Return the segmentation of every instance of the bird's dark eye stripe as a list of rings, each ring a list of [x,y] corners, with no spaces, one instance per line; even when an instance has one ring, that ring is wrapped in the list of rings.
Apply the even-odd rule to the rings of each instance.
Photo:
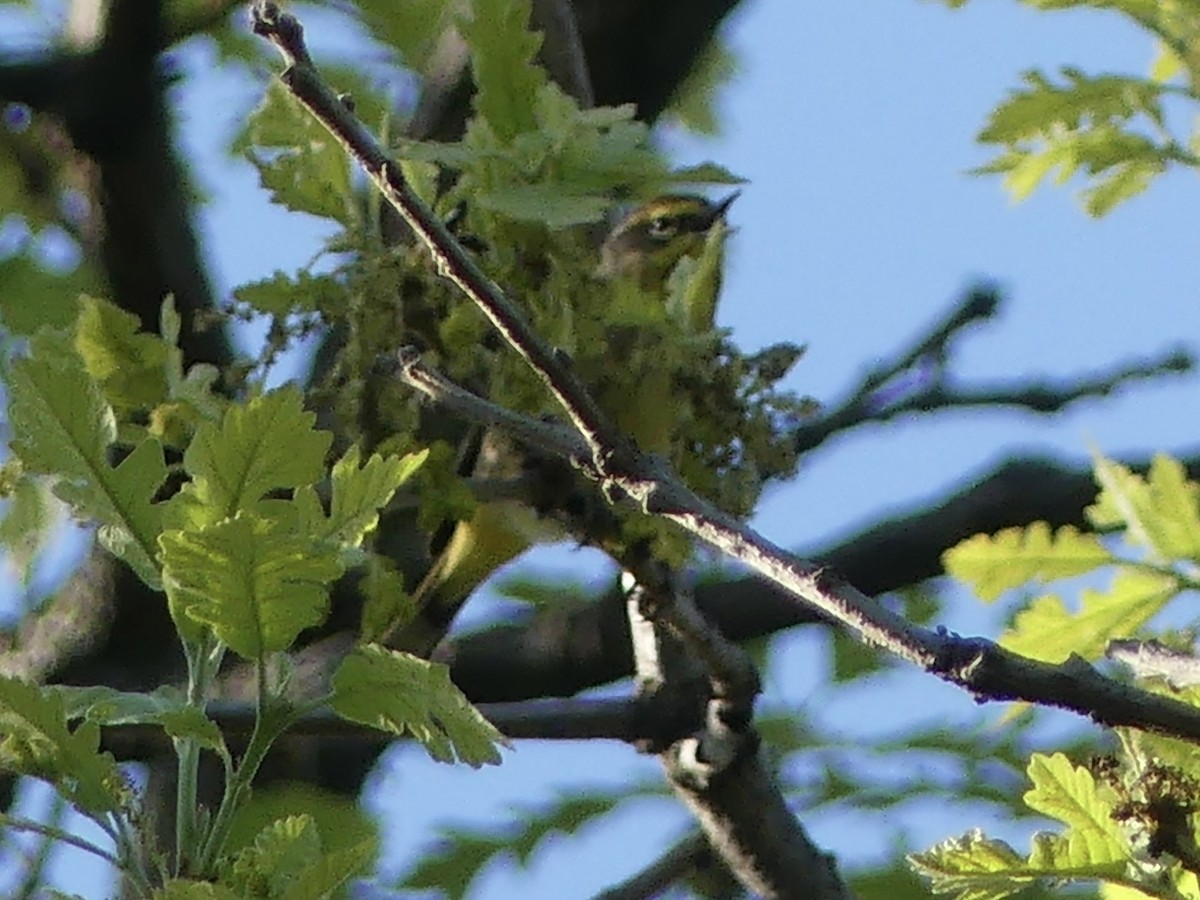
[[[711,224],[710,218],[699,214],[687,213],[662,216],[656,217],[645,223],[644,227],[651,236],[660,237],[668,237],[678,233],[697,232],[706,231]]]

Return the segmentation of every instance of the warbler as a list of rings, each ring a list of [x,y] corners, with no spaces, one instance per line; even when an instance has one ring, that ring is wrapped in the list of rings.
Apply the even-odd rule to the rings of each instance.
[[[415,615],[382,639],[390,647],[424,656],[432,652],[471,593],[494,571],[535,543],[567,538],[562,528],[544,520],[527,504],[515,500],[480,502],[470,519],[460,521],[413,596]],[[612,285],[613,290],[635,291],[638,302],[666,303],[668,278],[686,256],[699,260],[717,225],[716,237],[723,239],[725,216],[737,193],[715,203],[696,195],[663,195],[638,206],[614,224],[602,244],[595,277]],[[654,391],[641,384],[635,397],[625,387],[619,397],[605,396],[604,386],[597,386],[599,402],[645,451],[663,452],[672,414],[670,403],[642,404]],[[522,474],[525,456],[506,436],[489,429],[477,441],[471,473],[481,479],[515,478]],[[693,279],[703,287],[688,299],[690,328],[711,329],[720,282],[720,255],[710,278]],[[612,367],[623,363],[619,349],[608,348]]]

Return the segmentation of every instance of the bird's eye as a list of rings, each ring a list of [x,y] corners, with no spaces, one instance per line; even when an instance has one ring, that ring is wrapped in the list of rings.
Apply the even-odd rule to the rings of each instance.
[[[664,216],[658,216],[651,219],[648,224],[648,233],[651,238],[662,240],[668,239],[676,233],[677,229],[677,222],[672,218]]]

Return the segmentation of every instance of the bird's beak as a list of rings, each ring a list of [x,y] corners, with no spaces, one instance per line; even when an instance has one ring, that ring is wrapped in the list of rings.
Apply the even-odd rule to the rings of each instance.
[[[728,210],[733,203],[740,195],[742,191],[738,190],[733,192],[726,198],[714,206],[711,213],[710,226],[718,220],[723,220]]]

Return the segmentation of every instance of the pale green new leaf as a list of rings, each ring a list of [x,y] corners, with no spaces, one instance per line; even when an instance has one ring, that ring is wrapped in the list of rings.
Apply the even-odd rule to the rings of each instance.
[[[1166,128],[1161,98],[1169,88],[1154,80],[1111,74],[1092,76],[1070,67],[1062,69],[1063,83],[1056,84],[1039,71],[1025,72],[1026,88],[1014,92],[996,108],[978,138],[983,143],[1003,145],[1004,151],[989,163],[975,170],[975,174],[1004,173],[1006,187],[1017,200],[1024,199],[1047,175],[1057,170],[1056,180],[1062,184],[1081,171],[1091,179],[1082,196],[1090,215],[1099,216],[1139,193],[1172,162],[1196,165],[1196,160],[1172,139],[1151,140],[1144,132],[1148,126],[1161,134]]]
[[[33,258],[28,252],[11,255],[0,260],[0,284],[4,284],[4,290],[0,292],[0,318],[7,333],[22,337],[34,334],[43,327],[56,329],[69,327],[77,315],[76,292],[84,286],[83,267],[77,273],[67,276],[48,271]],[[9,214],[15,207],[4,202],[4,187],[19,180],[6,183],[5,167],[0,159],[0,208]],[[0,154],[5,149],[0,145]]]
[[[230,862],[222,881],[247,896],[278,897],[286,895],[304,879],[306,872],[322,852],[322,844],[315,821],[309,815],[297,815],[278,820],[265,827],[256,837],[252,844],[241,849]]]
[[[105,402],[95,381],[87,374],[67,335],[43,330],[30,342],[30,357],[12,361],[7,374],[9,393],[9,420],[13,435],[11,446],[28,471],[47,473],[56,479],[55,492],[82,518],[100,522],[99,538],[106,549],[123,559],[149,586],[157,588],[160,583],[155,557],[157,537],[161,527],[161,512],[151,501],[167,475],[161,446],[151,438],[140,443],[117,467],[110,466],[106,452],[116,437],[116,421],[112,408]]]
[[[332,852],[324,848],[312,817],[306,814],[279,820],[268,826],[256,839],[254,845],[242,849],[230,865],[223,882],[237,888],[238,896],[250,898],[267,897],[273,900],[322,900],[343,895],[337,890],[354,878],[367,874],[372,865],[378,844],[373,838]]]
[[[1094,468],[1096,478],[1102,489],[1095,504],[1086,510],[1089,521],[1098,528],[1105,529],[1124,527],[1127,539],[1133,544],[1145,547],[1159,560],[1189,559],[1200,562],[1200,485],[1188,480],[1186,471],[1179,461],[1163,454],[1157,454],[1145,479],[1118,463],[1098,456]]]
[[[367,874],[373,866],[378,850],[378,842],[372,838],[335,851],[326,851],[314,860],[302,879],[293,882],[289,889],[280,895],[281,900],[317,900],[340,895],[337,890],[354,878]]]
[[[1008,98],[995,109],[978,137],[981,142],[1011,144],[1037,137],[1045,137],[1064,130],[1073,131],[1096,124],[1127,120],[1138,115],[1145,115],[1158,125],[1163,123],[1161,104],[1163,85],[1140,78],[1117,75],[1090,76],[1073,67],[1063,67],[1064,84],[1056,85],[1041,71],[1031,70],[1022,74],[1027,88],[1013,91]]]
[[[472,200],[477,206],[516,221],[539,223],[551,229],[558,229],[601,221],[612,206],[612,199],[586,191],[573,191],[562,183],[541,182],[534,184],[513,183],[497,189],[472,195]]]
[[[424,74],[440,37],[452,23],[455,12],[459,7],[457,0],[406,0],[402,4],[391,0],[360,0],[353,5],[368,26],[373,36],[397,50],[404,65],[419,74]]]
[[[1157,53],[1150,69],[1149,76],[1153,81],[1162,84],[1169,82],[1182,72],[1184,68],[1183,60],[1179,56],[1167,43],[1160,40],[1158,44]]]
[[[167,360],[169,347],[159,335],[143,332],[138,317],[105,300],[82,296],[80,300],[80,311],[75,324],[74,345],[88,372],[97,382],[108,402],[119,412],[149,409],[167,398],[167,385],[164,365]]]
[[[945,551],[942,560],[947,573],[969,584],[981,600],[994,601],[1006,592],[1031,582],[1047,582],[1084,574],[1114,561],[1112,556],[1095,535],[1082,533],[1072,526],[1065,526],[1052,533],[1047,522],[1035,522],[1028,526],[1005,529],[993,535],[976,535]]]
[[[459,28],[470,52],[473,77],[476,84],[475,110],[503,143],[511,142],[516,136],[537,129],[533,103],[547,80],[546,74],[534,60],[542,41],[542,35],[529,31],[530,0],[476,0],[471,5],[472,17],[459,20]]]
[[[303,523],[302,528],[315,539],[328,541],[344,547],[357,547],[377,525],[379,510],[389,502],[397,489],[411,477],[428,457],[428,450],[406,455],[382,457],[374,453],[360,469],[361,450],[356,444],[334,465],[331,476],[331,510],[328,518],[319,513],[319,506],[314,509],[319,516]]]
[[[195,739],[202,746],[215,750],[224,746],[223,737],[217,725],[207,717],[202,709],[188,704],[182,689],[169,685],[163,685],[148,694],[122,691],[103,686],[78,687],[70,686],[55,686],[51,689],[61,696],[64,702],[68,719],[80,718],[104,726],[139,724],[159,725],[173,738]]]
[[[82,811],[92,816],[120,811],[131,796],[111,755],[99,751],[100,727],[87,722],[72,731],[67,726],[68,717],[62,696],[54,688],[43,688],[15,679],[0,676],[0,770],[42,779],[56,786],[63,796]]]
[[[181,615],[207,626],[235,652],[247,659],[259,659],[268,653],[287,649],[302,630],[321,624],[328,612],[328,585],[343,573],[336,551],[318,544],[307,535],[290,533],[271,520],[243,513],[199,530],[167,531],[161,537],[164,582],[176,619]]]
[[[739,185],[748,183],[746,179],[733,173],[726,168],[711,162],[706,162],[672,170],[667,177],[667,184],[672,185],[698,185],[705,184],[728,185]]]
[[[233,515],[238,511],[255,509],[267,492],[276,489],[292,489],[317,482],[324,473],[324,459],[332,440],[331,433],[314,429],[315,414],[305,410],[299,390],[289,385],[227,409],[220,425],[206,423],[199,428],[184,457],[184,465],[193,482],[172,501],[172,506],[184,513],[184,518],[196,524],[208,524]]]
[[[668,280],[668,313],[679,317],[691,334],[704,334],[712,331],[715,325],[716,310],[721,288],[725,242],[729,230],[723,221],[719,221],[709,230],[699,257],[695,259],[686,258],[677,265]]]
[[[168,402],[161,404],[151,412],[149,431],[169,446],[182,449],[189,444],[197,426],[202,422],[218,423],[230,401],[214,389],[220,374],[216,366],[205,363],[194,363],[185,373],[183,352],[179,345],[182,323],[172,297],[168,296],[163,302],[160,312],[160,330],[167,349],[166,360],[163,366],[167,387]]]
[[[347,304],[346,287],[331,275],[312,275],[305,272],[289,275],[277,270],[271,277],[241,285],[233,291],[235,298],[263,315],[285,316],[294,314],[320,312],[342,308]]]
[[[689,73],[679,85],[666,110],[666,115],[674,118],[684,127],[704,136],[716,136],[720,134],[720,124],[715,109],[715,101],[718,90],[732,79],[738,69],[737,59],[725,43],[714,38],[696,58]]]
[[[0,475],[0,480],[5,481],[3,516],[0,520],[0,544],[5,552],[5,563],[9,573],[16,572],[24,586],[28,586],[42,552],[54,536],[54,527],[63,508],[51,493],[49,479],[18,472]],[[20,462],[11,459],[5,467],[20,470]]]
[[[958,838],[946,840],[927,851],[909,855],[908,860],[914,869],[931,880],[937,894],[954,894],[957,900],[1000,900],[1020,891],[1047,874],[1031,869],[1014,849],[1002,841],[987,838],[977,829]]]
[[[1116,798],[1099,787],[1090,771],[1074,764],[1062,753],[1051,755],[1033,754],[1026,772],[1035,786],[1023,796],[1028,807],[1068,826],[1061,838],[1036,841],[1029,861],[1034,865],[1062,871],[1073,870],[1080,874],[1095,873],[1119,871],[1132,854],[1120,824],[1113,817]]]
[[[278,79],[272,79],[261,104],[249,118],[246,128],[235,143],[234,150],[244,155],[258,171],[262,185],[270,192],[272,201],[292,210],[335,220],[347,224],[351,223],[354,205],[349,163],[344,152],[332,135],[301,106]]]
[[[440,762],[462,761],[474,767],[501,762],[496,744],[505,742],[504,736],[481,715],[451,681],[447,666],[373,645],[359,648],[345,659],[335,675],[332,708],[344,718],[397,735],[409,734],[424,745],[431,757]]]
[[[1082,590],[1079,612],[1069,612],[1061,599],[1052,595],[1039,597],[1017,615],[1012,626],[999,640],[1000,645],[1016,653],[1049,662],[1061,662],[1073,653],[1088,659],[1101,658],[1110,639],[1133,636],[1179,593],[1176,579],[1127,568],[1117,573],[1109,591]]]
[[[1098,218],[1104,216],[1119,204],[1145,191],[1153,179],[1165,171],[1166,165],[1161,158],[1138,158],[1119,163],[1094,180],[1082,193],[1085,211],[1090,215]]]

